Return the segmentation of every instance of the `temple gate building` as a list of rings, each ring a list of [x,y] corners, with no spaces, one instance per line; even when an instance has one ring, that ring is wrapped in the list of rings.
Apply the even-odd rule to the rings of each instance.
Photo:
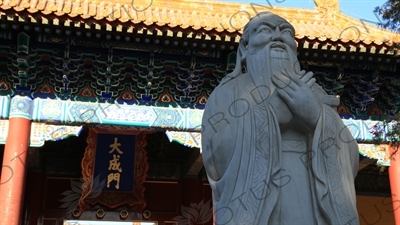
[[[388,148],[372,144],[373,137],[369,130],[380,121],[398,112],[400,103],[400,80],[399,35],[372,25],[367,21],[354,19],[340,12],[338,1],[315,0],[315,9],[287,8],[266,4],[235,3],[201,0],[197,1],[183,0],[119,0],[111,1],[89,0],[0,0],[0,145],[0,154],[2,162],[0,189],[0,224],[15,225],[23,224],[36,225],[87,224],[101,221],[126,222],[133,224],[212,224],[211,192],[202,163],[200,140],[202,111],[209,95],[224,76],[235,68],[236,52],[243,27],[257,12],[270,11],[288,20],[295,28],[299,62],[302,68],[314,72],[314,77],[327,93],[341,98],[338,113],[359,143],[360,151],[359,172],[355,182],[361,224],[396,224],[400,224],[400,213],[394,187],[396,176],[388,174],[388,167],[392,164]]]

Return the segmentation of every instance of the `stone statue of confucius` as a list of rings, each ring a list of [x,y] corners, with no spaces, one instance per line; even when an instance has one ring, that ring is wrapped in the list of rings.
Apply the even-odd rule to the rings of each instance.
[[[354,179],[358,170],[358,149],[357,144],[335,110],[339,102],[337,98],[326,94],[312,77],[313,73],[300,70],[296,55],[297,49],[294,36],[295,32],[293,26],[284,19],[270,12],[263,12],[252,18],[244,29],[237,54],[237,64],[235,70],[224,78],[209,97],[203,116],[202,147],[204,164],[212,190],[215,224],[254,225],[274,224],[279,225],[295,224],[304,225],[351,225],[359,224],[354,183]]]

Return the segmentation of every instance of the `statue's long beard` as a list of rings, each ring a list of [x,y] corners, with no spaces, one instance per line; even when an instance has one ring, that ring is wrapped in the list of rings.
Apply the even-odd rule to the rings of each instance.
[[[268,87],[269,90],[265,91],[265,93],[260,93],[264,99],[269,97],[275,90],[275,86],[272,82],[272,76],[273,72],[281,72],[285,69],[290,73],[298,74],[300,71],[296,55],[291,50],[289,46],[285,45],[285,52],[271,49],[272,42],[260,50],[253,54],[246,54],[246,64],[247,72],[249,73],[257,87],[261,86]],[[261,88],[258,90],[264,90],[267,88]]]

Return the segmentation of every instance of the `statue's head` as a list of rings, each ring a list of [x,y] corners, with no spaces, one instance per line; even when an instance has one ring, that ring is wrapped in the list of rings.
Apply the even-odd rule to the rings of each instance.
[[[295,31],[293,26],[287,21],[279,16],[269,12],[261,12],[254,17],[248,22],[244,28],[243,34],[240,41],[239,46],[240,49],[244,55],[250,54],[254,54],[264,48],[268,45],[270,45],[271,49],[275,49],[278,51],[283,50],[288,51],[297,52],[297,46],[295,40]]]
[[[297,46],[295,40],[295,31],[293,26],[286,20],[279,16],[269,12],[262,12],[251,18],[244,28],[242,37],[240,39],[235,70],[230,74],[221,82],[222,84],[231,79],[236,77],[241,74],[242,66],[246,67],[248,72],[258,76],[264,74],[265,76],[259,77],[256,79],[264,79],[271,76],[273,71],[277,71],[281,72],[282,68],[286,68],[293,69],[293,71],[299,71],[300,68],[297,59]],[[270,85],[269,79],[263,83],[266,85]]]

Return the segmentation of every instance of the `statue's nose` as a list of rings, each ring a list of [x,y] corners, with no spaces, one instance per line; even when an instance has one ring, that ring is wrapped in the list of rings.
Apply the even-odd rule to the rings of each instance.
[[[283,39],[281,35],[281,33],[279,27],[276,27],[274,33],[273,31],[273,36],[271,38],[272,41],[283,41]]]

